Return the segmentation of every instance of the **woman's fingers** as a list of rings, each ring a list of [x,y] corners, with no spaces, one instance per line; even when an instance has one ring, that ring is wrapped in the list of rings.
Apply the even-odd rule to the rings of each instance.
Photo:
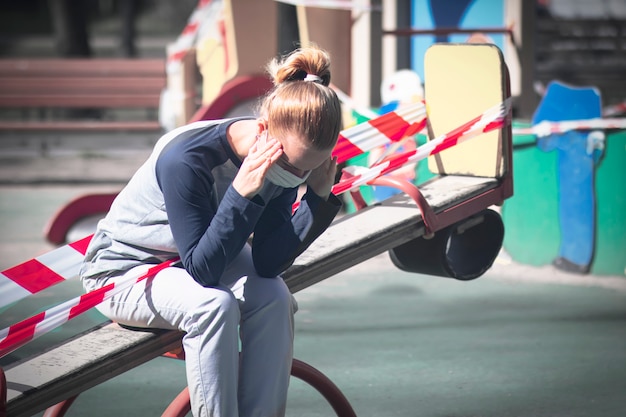
[[[311,174],[307,180],[308,186],[319,196],[325,199],[327,199],[334,183],[337,166],[337,156],[326,160],[317,168],[311,172]]]
[[[253,196],[260,190],[263,185],[266,174],[269,168],[282,154],[282,145],[274,139],[266,142],[258,141],[250,147],[249,151],[233,181],[234,188],[244,197],[249,198]]]
[[[250,149],[248,156],[250,159],[251,167],[258,167],[262,165],[266,160],[270,160],[270,164],[275,162],[282,154],[282,145],[275,139],[271,139],[264,143],[256,142]]]

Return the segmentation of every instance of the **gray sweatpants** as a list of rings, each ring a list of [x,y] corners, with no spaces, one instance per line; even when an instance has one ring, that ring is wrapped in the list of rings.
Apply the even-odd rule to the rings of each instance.
[[[250,247],[246,246],[226,270],[218,287],[206,288],[199,285],[183,268],[167,268],[153,277],[136,284],[129,290],[102,303],[97,309],[115,322],[131,326],[182,330],[186,333],[183,339],[187,376],[193,415],[206,417],[261,416],[284,416],[293,353],[294,315],[297,305],[282,278],[262,278],[257,275],[252,264]],[[121,278],[110,278],[105,282],[84,281],[88,291]],[[140,268],[149,268],[144,265],[131,270],[127,274],[136,274]],[[239,341],[241,341],[241,356],[239,352]]]

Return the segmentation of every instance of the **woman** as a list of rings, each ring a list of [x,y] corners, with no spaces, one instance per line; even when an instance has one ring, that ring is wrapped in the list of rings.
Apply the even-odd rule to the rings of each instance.
[[[293,317],[296,305],[280,274],[326,229],[342,205],[330,192],[336,172],[336,159],[330,157],[341,127],[340,105],[336,95],[328,86],[330,81],[329,56],[318,48],[305,48],[267,66],[276,86],[264,99],[259,117],[197,122],[170,132],[158,141],[152,154],[117,197],[106,217],[101,221],[88,249],[81,273],[86,291],[92,290],[180,255],[182,267],[168,268],[99,306],[102,312],[116,322],[131,326],[184,330],[183,342],[193,415],[198,416],[284,416],[293,348]],[[307,189],[297,211],[291,214],[300,184],[306,183]]]

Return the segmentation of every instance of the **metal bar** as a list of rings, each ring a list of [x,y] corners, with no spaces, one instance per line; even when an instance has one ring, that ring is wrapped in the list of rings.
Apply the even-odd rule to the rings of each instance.
[[[440,28],[428,29],[399,29],[382,31],[383,35],[405,36],[428,35],[447,35],[456,33],[461,34],[469,34],[477,32],[486,33],[501,33],[506,34],[512,37],[513,33],[511,28],[468,28],[446,27],[438,27]]]

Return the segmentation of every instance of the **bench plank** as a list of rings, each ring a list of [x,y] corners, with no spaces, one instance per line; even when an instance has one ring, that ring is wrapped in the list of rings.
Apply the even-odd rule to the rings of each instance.
[[[0,77],[0,94],[12,93],[30,91],[42,94],[48,94],[55,93],[61,95],[66,95],[80,93],[85,93],[96,94],[116,92],[124,93],[139,92],[150,92],[159,91],[166,86],[166,79],[164,74],[159,77],[139,75],[135,76],[111,77],[75,77],[71,76],[55,77]]]
[[[405,194],[399,194],[387,200],[336,220],[304,253],[297,258],[292,266],[282,276],[292,292],[297,292],[370,258],[425,234],[425,229],[421,214],[412,199]],[[435,212],[440,212],[454,205],[497,187],[499,183],[496,179],[483,177],[444,176],[435,179],[419,188]]]
[[[0,107],[9,109],[46,108],[144,109],[159,110],[162,90],[168,85],[164,59],[47,59],[0,59]],[[20,120],[2,120],[0,124],[0,129],[18,131],[30,130],[34,131],[55,130],[96,130],[159,131],[161,127],[157,120],[108,121],[108,120],[86,123],[80,120]]]
[[[0,130],[15,131],[21,131],[25,130],[34,131],[48,131],[52,130],[63,131],[83,131],[87,130],[110,131],[158,131],[163,128],[158,121],[84,121],[43,121],[34,123],[25,121],[0,121]]]
[[[13,108],[28,107],[34,108],[41,107],[62,108],[66,107],[81,108],[158,108],[160,97],[160,91],[151,93],[125,93],[121,94],[107,93],[95,95],[88,92],[77,94],[69,94],[65,95],[55,94],[41,94],[25,92],[20,94],[14,93],[0,94],[0,107],[9,107]]]
[[[165,59],[109,59],[105,58],[89,59],[72,58],[68,59],[53,59],[44,58],[38,59],[30,58],[28,59],[0,59],[0,77],[11,76],[23,76],[27,74],[31,76],[85,76],[122,76],[126,75],[135,76],[165,76]]]
[[[6,370],[8,393],[7,416],[30,416],[51,406],[138,366],[179,346],[182,333],[175,331],[144,331],[126,330],[116,324],[110,323],[92,329],[62,344],[51,349],[31,360],[25,360]]]

